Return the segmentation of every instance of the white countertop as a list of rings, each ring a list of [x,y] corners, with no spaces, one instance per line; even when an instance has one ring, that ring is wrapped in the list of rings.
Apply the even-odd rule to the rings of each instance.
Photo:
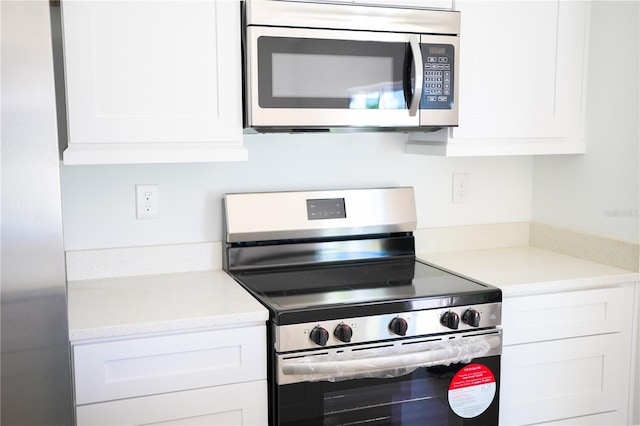
[[[518,247],[431,253],[420,253],[418,258],[448,270],[501,288],[505,297],[521,295],[562,291],[639,281],[638,273],[550,251],[528,246]]]
[[[245,290],[222,270],[187,272],[117,278],[92,279],[69,282],[68,291],[70,341],[87,339],[118,337],[151,333],[173,332],[206,327],[230,326],[268,321],[268,311]],[[430,253],[421,253],[417,257],[447,270],[502,288],[504,297],[579,289],[639,281],[638,273],[533,247],[517,247]]]
[[[268,321],[268,311],[245,290],[222,270],[179,273],[131,277],[70,281],[68,287],[68,304],[70,341],[86,339],[112,337],[150,333],[178,331],[204,327],[231,326],[238,324]]]

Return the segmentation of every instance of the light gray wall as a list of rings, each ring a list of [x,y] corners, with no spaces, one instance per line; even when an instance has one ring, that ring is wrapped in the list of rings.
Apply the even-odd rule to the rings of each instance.
[[[412,185],[416,188],[419,227],[432,227],[489,223],[529,221],[531,212],[532,162],[531,157],[453,159],[404,154],[406,135],[370,133],[346,135],[309,134],[305,135],[247,135],[246,141],[250,161],[235,163],[95,166],[62,166],[63,210],[66,249],[71,250],[218,241],[222,240],[221,225],[221,197],[227,192],[260,191]],[[135,220],[134,184],[159,184],[160,218],[155,220]],[[470,173],[470,203],[454,205],[451,200],[452,176],[454,172]]]
[[[640,167],[639,51],[640,3],[636,1],[592,1],[588,74],[586,121],[587,154],[576,156],[539,157],[534,159],[533,186],[533,220],[545,223],[636,242],[640,240],[639,221]]]

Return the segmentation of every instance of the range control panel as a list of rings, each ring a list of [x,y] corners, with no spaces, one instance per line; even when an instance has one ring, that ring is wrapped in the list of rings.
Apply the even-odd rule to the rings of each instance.
[[[306,199],[307,211],[307,216],[308,220],[332,219],[341,218],[346,218],[345,203],[344,198],[333,198],[329,199]]]
[[[352,344],[421,336],[496,327],[501,324],[501,302],[467,306],[460,306],[409,312],[313,322],[280,326],[275,326],[276,346],[276,352],[285,352],[308,349],[314,349]]]
[[[420,105],[420,109],[450,109],[453,107],[454,91],[454,46],[443,44],[421,44],[421,49],[423,58],[423,91]]]

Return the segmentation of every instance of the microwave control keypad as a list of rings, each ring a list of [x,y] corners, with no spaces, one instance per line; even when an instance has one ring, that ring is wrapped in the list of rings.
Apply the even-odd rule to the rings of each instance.
[[[451,108],[453,101],[453,46],[440,46],[428,45],[423,52],[424,73],[423,92],[421,108],[428,109],[438,109]]]

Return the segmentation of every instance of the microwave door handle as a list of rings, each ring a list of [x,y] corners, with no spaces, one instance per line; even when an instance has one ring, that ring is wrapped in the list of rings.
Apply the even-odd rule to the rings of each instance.
[[[409,116],[416,116],[420,103],[424,79],[422,75],[423,63],[419,40],[417,35],[409,35],[409,42],[413,58],[414,71],[415,79],[414,77],[415,84],[409,108]]]

